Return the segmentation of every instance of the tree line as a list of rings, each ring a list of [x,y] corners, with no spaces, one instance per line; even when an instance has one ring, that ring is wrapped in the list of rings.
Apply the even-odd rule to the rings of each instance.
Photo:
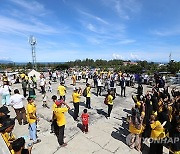
[[[173,60],[168,63],[163,65],[159,65],[158,63],[143,61],[137,61],[136,64],[132,64],[131,61],[126,61],[114,59],[115,60],[108,60],[96,59],[98,60],[88,59],[88,58],[84,60],[79,60],[71,61],[63,63],[37,63],[36,67],[38,71],[47,71],[47,69],[56,70],[63,70],[71,68],[76,67],[83,69],[85,67],[87,67],[91,69],[95,68],[99,68],[104,71],[108,71],[110,67],[111,68],[116,71],[120,71],[130,73],[141,73],[145,72],[149,74],[151,74],[155,72],[169,72],[173,74],[174,74],[180,71],[180,62],[173,61]],[[4,70],[11,67],[12,71],[25,69],[33,69],[33,65],[30,61],[29,63],[23,64],[10,63],[6,64],[0,64],[0,69],[3,70]],[[124,63],[125,61],[126,63],[126,64]]]

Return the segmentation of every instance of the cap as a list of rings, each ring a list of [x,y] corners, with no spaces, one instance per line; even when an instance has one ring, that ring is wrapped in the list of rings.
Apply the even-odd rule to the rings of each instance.
[[[61,100],[58,100],[54,103],[58,106],[63,104],[62,103],[65,101]]]
[[[0,109],[0,112],[6,114],[8,114],[10,112],[6,106],[2,106]]]

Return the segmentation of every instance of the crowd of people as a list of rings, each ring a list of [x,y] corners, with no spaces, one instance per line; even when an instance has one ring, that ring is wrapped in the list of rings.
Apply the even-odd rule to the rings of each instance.
[[[136,148],[140,152],[144,146],[146,140],[151,144],[150,145],[149,153],[158,154],[163,154],[163,146],[166,146],[169,150],[169,154],[179,154],[180,152],[180,111],[180,93],[177,89],[173,88],[170,95],[167,87],[161,85],[158,80],[155,87],[153,87],[151,91],[148,91],[143,95],[141,86],[138,89],[137,95],[133,95],[132,98],[135,104],[131,111],[131,116],[128,116],[129,128],[129,134],[126,139],[126,141],[130,148]]]
[[[67,92],[65,84],[67,76],[71,76],[73,89],[72,96],[72,100],[74,109],[73,116],[74,121],[82,121],[82,131],[88,134],[89,117],[88,110],[93,108],[91,102],[91,89],[95,87],[96,93],[96,97],[102,96],[102,92],[106,94],[104,100],[104,104],[106,104],[108,110],[106,118],[110,120],[112,109],[113,109],[114,99],[118,99],[117,93],[122,97],[126,97],[126,87],[134,87],[135,82],[138,84],[137,95],[133,95],[132,98],[135,104],[131,111],[131,115],[126,118],[129,123],[129,130],[130,134],[126,137],[127,144],[131,148],[135,148],[139,151],[141,151],[146,140],[151,138],[149,154],[155,153],[159,154],[163,153],[163,146],[168,146],[170,153],[180,154],[180,138],[179,134],[180,128],[179,112],[180,94],[178,90],[174,89],[169,93],[168,87],[165,86],[165,82],[162,77],[156,76],[154,77],[155,85],[150,92],[149,90],[144,94],[141,75],[137,78],[132,74],[128,74],[120,72],[75,71],[71,73],[69,72],[64,72],[59,75],[57,71],[51,72],[49,70],[48,77],[41,73],[38,81],[36,75],[28,77],[28,75],[24,73],[20,75],[22,87],[23,95],[20,94],[20,90],[16,88],[12,92],[11,83],[5,73],[2,77],[3,84],[0,88],[0,93],[2,96],[2,106],[0,109],[0,132],[7,146],[12,153],[31,153],[32,145],[42,142],[37,136],[37,123],[39,119],[37,115],[37,110],[35,100],[38,89],[42,96],[42,106],[49,109],[50,108],[47,103],[46,92],[52,93],[52,82],[58,82],[60,83],[56,89],[57,95],[52,95],[52,110],[51,129],[51,133],[54,133],[57,137],[58,142],[61,147],[68,145],[64,141],[64,132],[66,121],[65,113],[71,109],[66,100],[66,92]],[[25,141],[23,137],[16,139],[12,132],[15,124],[15,119],[17,119],[19,125],[24,125],[28,124],[29,134],[30,139],[32,142],[28,149],[24,149]],[[80,100],[83,95],[86,99],[85,108],[79,119],[79,110]],[[16,118],[12,118],[8,115],[10,106],[13,107],[16,114]],[[79,81],[84,79],[85,88],[77,87],[77,81]],[[169,145],[162,142],[166,140],[171,139],[176,140],[176,142],[171,142]],[[89,79],[93,79],[93,83],[88,83]],[[120,86],[121,91],[117,91],[117,86]],[[27,106],[23,102],[27,100]],[[147,75],[144,83],[146,84]],[[26,94],[28,90],[29,94]]]

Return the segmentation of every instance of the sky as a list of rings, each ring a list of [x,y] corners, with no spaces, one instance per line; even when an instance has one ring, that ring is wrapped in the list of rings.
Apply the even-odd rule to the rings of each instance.
[[[170,53],[171,53],[171,58],[176,61],[180,61],[180,1],[178,0],[0,0],[0,60],[10,60],[16,62],[31,62],[32,60],[31,47],[27,39],[32,35],[37,39],[36,52],[36,56],[37,62],[61,62],[72,61],[78,59],[82,60],[88,58],[95,59],[104,59],[108,60],[112,59],[133,60],[143,60],[159,62],[168,62]]]

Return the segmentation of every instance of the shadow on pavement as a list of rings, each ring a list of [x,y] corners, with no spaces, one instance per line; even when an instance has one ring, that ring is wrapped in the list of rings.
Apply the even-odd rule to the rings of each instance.
[[[127,109],[123,109],[123,111],[129,114],[131,114],[131,110]]]
[[[97,113],[105,116],[106,118],[107,114],[105,111],[102,110],[104,109],[96,109]]]
[[[119,128],[115,128],[114,126],[115,131],[112,131],[111,136],[116,139],[123,142],[125,145],[126,143],[126,137],[129,133],[128,128],[128,124],[126,122],[126,118],[122,117],[123,118],[118,120],[122,120],[122,124]]]
[[[80,102],[79,105],[82,106],[86,107],[86,106],[85,102]]]
[[[97,93],[95,92],[90,92],[93,94],[96,96],[97,96]]]
[[[68,113],[73,117],[74,116],[74,112],[72,110],[74,109],[70,109],[69,111],[68,109]]]
[[[122,120],[122,124],[119,128],[115,128],[114,126],[115,131],[112,131],[111,136],[116,139],[120,141],[121,141],[128,146],[126,143],[126,137],[129,133],[128,128],[128,124],[126,123],[126,119],[125,117],[119,118],[113,117],[119,120]],[[146,144],[142,144],[141,151],[142,149],[142,154],[148,154],[149,148]]]
[[[78,123],[77,126],[82,132],[83,130],[83,125],[80,123]]]

